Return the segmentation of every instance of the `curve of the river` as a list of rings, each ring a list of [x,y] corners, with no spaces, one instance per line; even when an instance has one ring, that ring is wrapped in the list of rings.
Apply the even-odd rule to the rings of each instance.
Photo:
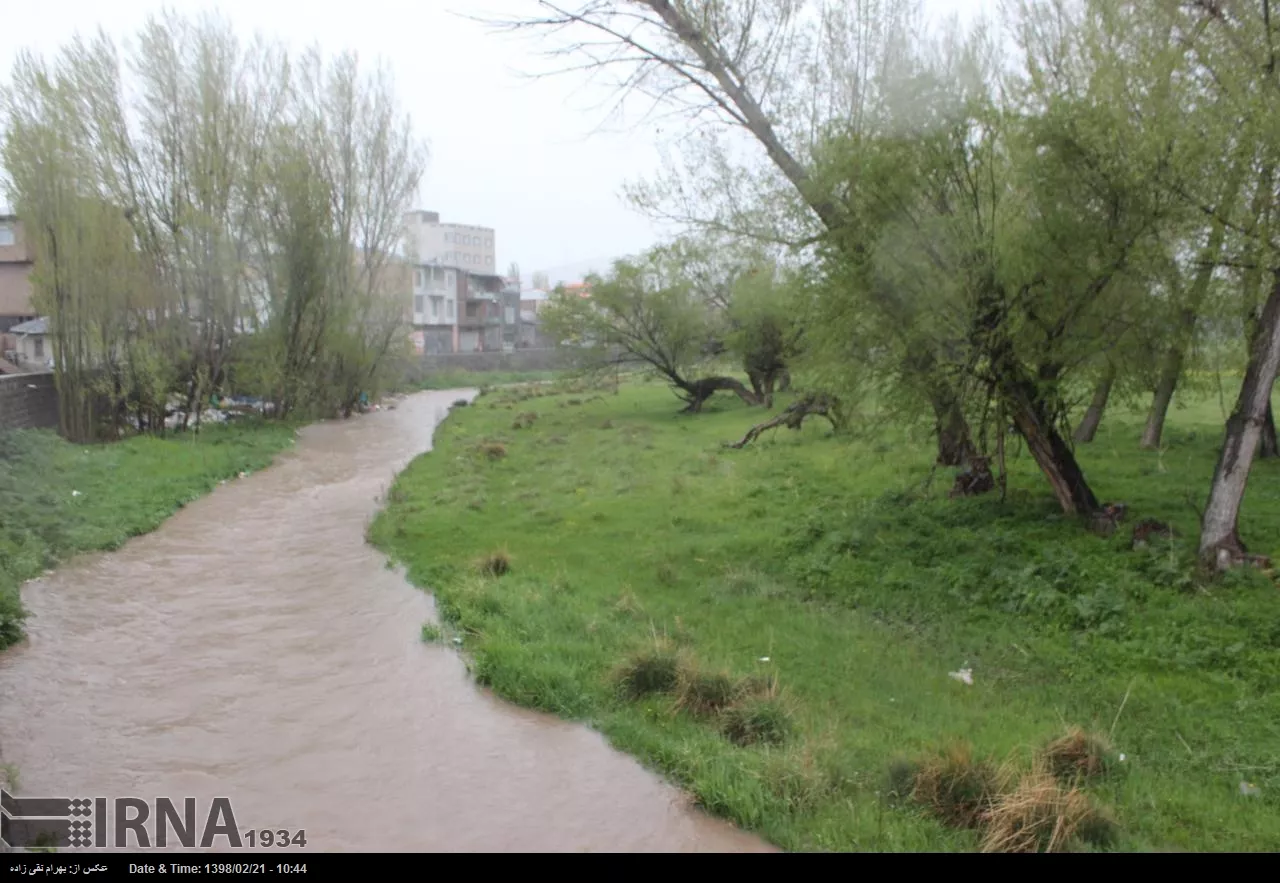
[[[430,446],[433,431],[462,392],[423,392],[401,400],[395,408],[302,429],[296,448],[266,470],[229,483],[115,552],[84,556],[24,588],[30,639],[0,656],[0,759],[18,768],[22,795],[80,797],[196,797],[202,818],[213,797],[230,797],[239,828],[305,829],[309,851],[765,851],[766,844],[693,809],[683,795],[586,728],[516,708],[475,687],[456,652],[420,641],[420,625],[434,615],[429,595],[410,586],[362,537],[395,473]]]

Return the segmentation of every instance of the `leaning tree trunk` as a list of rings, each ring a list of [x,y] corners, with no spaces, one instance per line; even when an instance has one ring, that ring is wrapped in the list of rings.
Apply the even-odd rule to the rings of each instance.
[[[1093,441],[1102,418],[1116,377],[1116,369],[1114,365],[1109,363],[1104,375],[1100,378],[1086,412],[1074,434],[1074,441],[1087,443]]]
[[[1007,405],[1014,425],[1026,443],[1030,454],[1047,479],[1064,513],[1070,515],[1090,515],[1100,508],[1098,500],[1089,485],[1068,443],[1047,418],[1043,407],[1024,393],[1013,395]]]
[[[1002,406],[1026,444],[1029,452],[1048,481],[1065,515],[1091,516],[1101,508],[1080,467],[1068,442],[1058,430],[1050,416],[1050,411],[1037,385],[1013,353],[1008,343],[997,347],[992,360],[997,379],[997,391],[1002,400]]]
[[[1140,447],[1149,450],[1159,448],[1162,439],[1163,428],[1176,386],[1181,373],[1182,353],[1176,349],[1171,349],[1166,356],[1153,396],[1152,402],[1140,442]]]
[[[756,396],[739,381],[729,377],[712,377],[694,381],[682,381],[677,385],[685,393],[688,404],[683,413],[700,413],[703,403],[717,391],[732,391],[747,404],[752,406],[761,404],[760,399]]]
[[[1202,519],[1199,551],[1201,562],[1220,571],[1250,559],[1238,532],[1239,514],[1253,460],[1261,441],[1272,389],[1280,363],[1280,274],[1278,274],[1260,317],[1243,383],[1234,409],[1226,424],[1226,433]]]

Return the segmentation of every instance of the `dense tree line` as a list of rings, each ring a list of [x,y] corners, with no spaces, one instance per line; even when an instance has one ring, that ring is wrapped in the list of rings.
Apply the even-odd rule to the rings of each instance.
[[[403,213],[416,190],[426,158],[384,72],[364,73],[351,54],[328,60],[315,49],[296,57],[261,39],[244,43],[222,19],[165,16],[148,21],[126,55],[104,34],[72,42],[51,62],[26,53],[17,60],[3,102],[4,135],[0,153],[10,195],[34,253],[34,304],[50,321],[64,435],[81,441],[124,429],[161,430],[175,400],[184,426],[217,394],[242,393],[263,397],[276,415],[350,413],[362,394],[376,394],[407,345],[400,302],[405,280],[396,261]]]
[[[596,307],[562,301],[553,315],[564,337],[584,328],[656,367],[687,397],[706,380],[702,342],[735,327],[736,351],[752,378],[795,362],[813,393],[849,401],[871,394],[933,424],[939,464],[961,466],[988,457],[990,440],[1016,431],[1065,513],[1093,517],[1105,506],[1076,458],[1075,444],[1091,441],[1110,401],[1144,398],[1150,403],[1141,445],[1158,448],[1174,392],[1210,362],[1244,371],[1203,515],[1200,551],[1204,563],[1221,569],[1250,559],[1238,531],[1238,511],[1254,456],[1276,456],[1271,394],[1280,360],[1280,253],[1274,233],[1280,112],[1279,24],[1268,0],[1031,0],[1007,6],[1002,24],[1015,39],[1008,49],[986,25],[928,31],[912,4],[805,0],[592,0],[540,3],[543,15],[501,24],[554,34],[553,54],[580,60],[686,119],[678,157],[630,195],[652,216],[686,225],[690,242],[729,244],[739,252],[708,274],[704,246],[665,248],[596,281]],[[752,301],[747,280],[768,263],[772,309],[735,308],[736,296]]]

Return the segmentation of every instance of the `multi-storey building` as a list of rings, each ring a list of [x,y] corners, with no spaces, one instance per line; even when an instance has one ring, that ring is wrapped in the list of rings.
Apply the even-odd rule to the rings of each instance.
[[[412,267],[413,286],[411,318],[417,345],[423,354],[511,350],[518,344],[520,320],[519,285],[497,274],[494,228],[441,223],[437,212],[416,211],[406,214],[406,256]]]
[[[456,267],[479,274],[492,275],[496,273],[495,229],[486,227],[441,222],[438,212],[414,211],[406,215],[405,224],[411,252],[420,264],[436,264]]]
[[[14,327],[39,318],[31,306],[32,286],[29,278],[33,265],[33,258],[25,238],[21,222],[14,216],[0,214],[0,361],[0,374],[18,358],[17,336],[10,332]]]

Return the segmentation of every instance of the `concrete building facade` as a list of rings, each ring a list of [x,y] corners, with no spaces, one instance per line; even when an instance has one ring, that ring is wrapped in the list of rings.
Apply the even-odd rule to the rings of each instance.
[[[493,228],[471,225],[441,222],[439,213],[419,210],[408,213],[405,218],[405,228],[411,252],[417,264],[436,264],[455,267],[483,275],[494,275],[496,271],[496,233]]]
[[[17,347],[16,336],[9,332],[14,326],[36,319],[37,315],[32,306],[32,289],[30,277],[33,266],[33,257],[26,241],[21,221],[11,215],[0,215],[0,358],[10,363]],[[0,364],[0,372],[5,367]]]

